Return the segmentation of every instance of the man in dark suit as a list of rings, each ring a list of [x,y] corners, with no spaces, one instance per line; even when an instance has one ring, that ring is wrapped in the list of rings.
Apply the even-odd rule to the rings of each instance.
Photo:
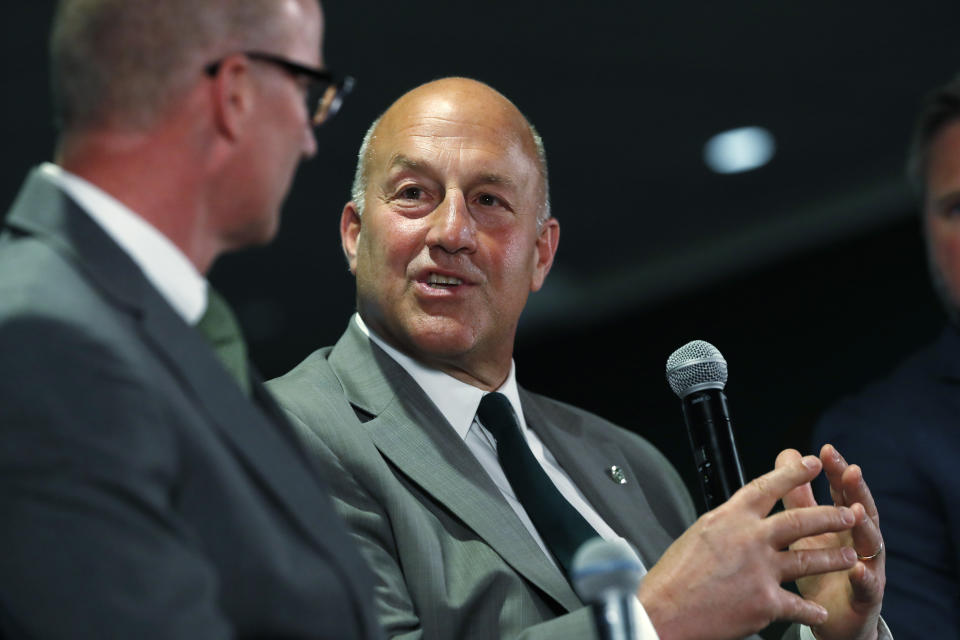
[[[610,539],[625,537],[648,570],[635,600],[642,638],[733,638],[747,636],[779,618],[815,625],[820,639],[875,639],[884,581],[882,546],[875,508],[859,472],[826,447],[820,459],[788,450],[779,457],[777,469],[737,493],[727,504],[696,521],[690,499],[671,465],[644,440],[586,412],[519,388],[511,356],[517,324],[529,294],[543,285],[558,245],[559,223],[550,215],[545,157],[539,136],[510,101],[481,82],[449,77],[417,88],[397,100],[368,132],[361,149],[352,199],[341,218],[342,245],[357,282],[358,311],[336,346],[318,351],[271,386],[318,458],[339,471],[331,477],[333,496],[376,573],[379,616],[389,635],[400,638],[580,638],[593,636],[591,617],[570,586],[568,570],[573,543],[597,535]],[[815,507],[808,482],[823,469],[843,496],[836,507]],[[780,582],[799,579],[804,599],[781,589]],[[766,516],[781,497],[790,508],[785,514]],[[326,400],[329,395],[347,397],[352,410]]]
[[[243,371],[238,385],[194,325],[212,326],[221,337],[236,329],[223,301],[209,298],[203,275],[221,252],[270,240],[296,164],[316,151],[310,118],[328,116],[338,90],[320,64],[322,17],[316,0],[123,0],[61,0],[51,38],[53,88],[62,128],[55,160],[32,172],[8,215],[0,240],[0,561],[0,636],[7,638],[376,638],[371,577],[330,502],[318,472],[255,373]],[[323,101],[305,106],[303,93],[318,80]]]
[[[831,440],[854,454],[874,479],[871,485],[884,513],[884,531],[889,544],[889,573],[893,580],[884,605],[886,619],[899,638],[960,638],[960,525],[955,514],[960,513],[960,483],[955,472],[956,457],[960,450],[960,257],[960,77],[933,91],[924,105],[916,127],[908,165],[910,176],[922,196],[923,220],[932,278],[950,321],[938,339],[912,355],[885,379],[844,400],[825,415],[815,431],[815,441]],[[896,467],[897,473],[883,472]]]

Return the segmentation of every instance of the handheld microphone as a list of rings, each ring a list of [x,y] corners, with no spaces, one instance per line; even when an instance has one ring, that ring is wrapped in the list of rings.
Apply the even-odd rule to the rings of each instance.
[[[571,572],[574,588],[583,601],[590,604],[593,611],[595,623],[601,640],[632,640],[636,637],[637,623],[635,619],[633,600],[636,596],[640,581],[645,571],[636,554],[624,539],[609,541],[596,537],[583,544],[574,555]]]
[[[716,348],[705,341],[695,340],[677,349],[668,359],[666,365],[666,375],[672,391],[681,399],[684,418],[707,508],[712,509],[723,503],[737,490],[744,485],[744,476],[734,439],[724,388],[728,376],[727,363]]]

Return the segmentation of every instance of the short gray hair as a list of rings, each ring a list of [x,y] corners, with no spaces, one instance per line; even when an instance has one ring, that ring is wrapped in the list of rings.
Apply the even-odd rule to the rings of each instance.
[[[367,130],[363,138],[357,157],[357,161],[351,191],[351,200],[355,203],[358,214],[362,216],[368,184],[367,174],[370,157],[370,146],[384,114],[380,114],[373,122]],[[551,208],[549,192],[548,169],[545,148],[541,136],[529,120],[521,114],[533,140],[536,149],[539,171],[542,179],[543,191],[542,205],[537,217],[538,225],[542,225],[551,215]]]
[[[67,132],[109,124],[137,130],[149,127],[159,115],[185,93],[203,70],[204,65],[217,57],[243,50],[268,47],[278,41],[279,1],[273,0],[59,0],[50,36],[51,85],[55,116],[62,131]]]

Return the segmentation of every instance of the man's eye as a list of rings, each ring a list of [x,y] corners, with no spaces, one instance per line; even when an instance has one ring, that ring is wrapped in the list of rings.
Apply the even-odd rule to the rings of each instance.
[[[415,186],[404,187],[398,194],[398,197],[402,199],[413,200],[419,200],[423,194],[423,190],[419,187]]]
[[[497,206],[501,204],[501,201],[496,196],[489,194],[480,194],[477,198],[478,205],[487,206]]]

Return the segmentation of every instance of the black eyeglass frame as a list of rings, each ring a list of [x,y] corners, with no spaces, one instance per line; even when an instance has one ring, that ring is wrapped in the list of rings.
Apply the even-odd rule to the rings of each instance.
[[[355,82],[354,77],[346,76],[338,80],[334,74],[330,71],[304,65],[275,54],[258,51],[243,51],[238,53],[250,59],[269,63],[277,66],[294,76],[305,76],[316,87],[323,88],[315,99],[317,103],[308,105],[313,111],[311,115],[311,121],[314,127],[318,127],[333,117],[339,110],[344,97],[351,91]],[[211,77],[216,76],[220,69],[225,58],[230,56],[225,56],[208,64],[204,68],[205,74]]]

